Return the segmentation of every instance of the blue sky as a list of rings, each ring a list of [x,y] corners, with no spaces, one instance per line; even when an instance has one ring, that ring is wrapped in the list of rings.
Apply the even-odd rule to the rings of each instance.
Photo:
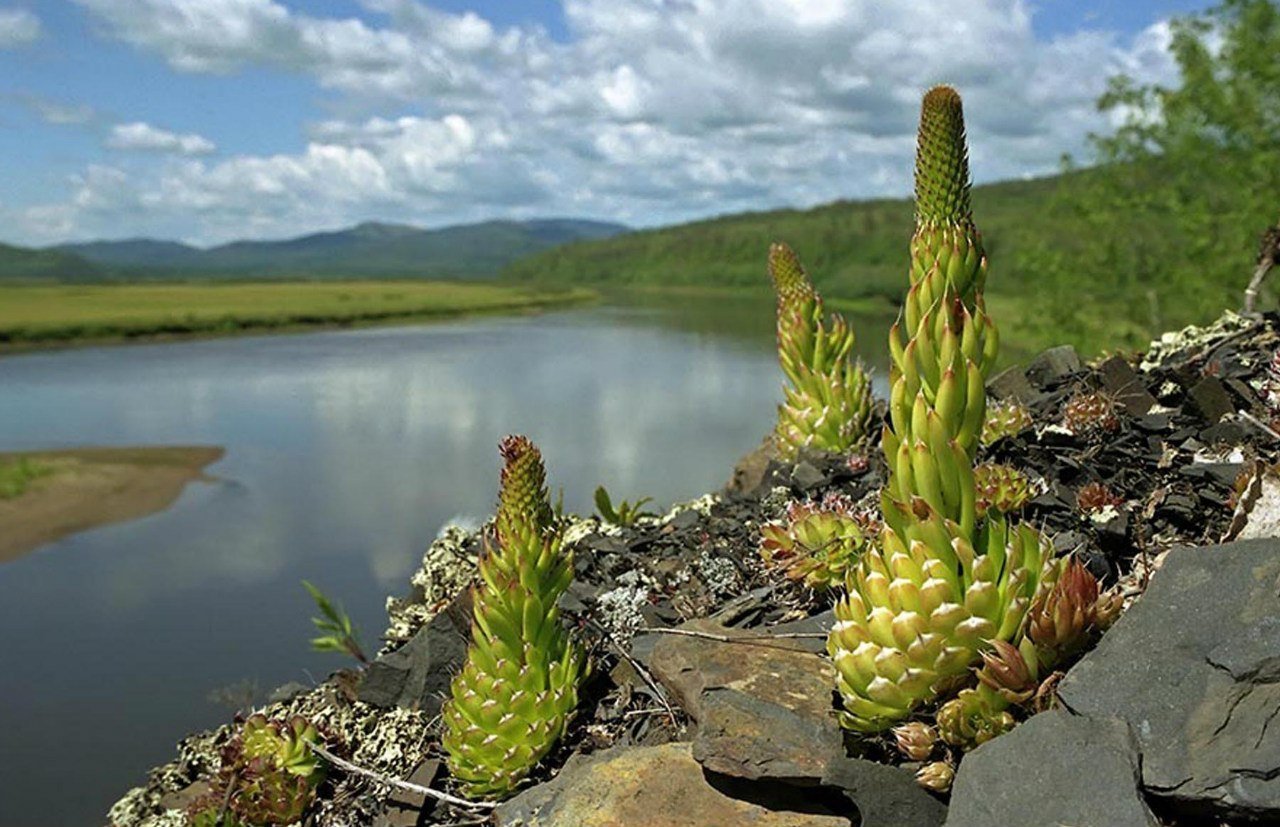
[[[1124,71],[1150,81],[1175,78],[1166,50],[1169,17],[1206,8],[1207,3],[995,0],[562,0],[0,0],[0,241],[35,245],[73,239],[150,235],[210,244],[241,237],[278,237],[369,220],[402,221],[432,226],[496,217],[573,215],[652,225],[735,211],[907,192],[915,101],[932,82],[954,82],[966,96],[977,179],[988,180],[1051,172],[1063,152],[1083,153],[1085,133],[1108,127],[1091,105],[1109,74]]]

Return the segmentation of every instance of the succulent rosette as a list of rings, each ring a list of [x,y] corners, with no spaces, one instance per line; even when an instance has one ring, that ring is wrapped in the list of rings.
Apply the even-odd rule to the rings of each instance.
[[[855,567],[868,541],[879,532],[878,522],[861,513],[849,498],[837,495],[825,497],[821,502],[792,502],[783,518],[764,524],[761,528],[760,553],[766,564],[781,571],[790,579],[802,582],[811,589],[822,591],[842,586]]]
[[[451,695],[442,712],[444,731],[442,741],[450,771],[468,796],[507,796],[556,744],[578,702],[578,688],[586,670],[585,655],[562,624],[556,601],[572,581],[572,559],[554,523],[541,455],[527,438],[516,436],[505,439],[499,448],[504,461],[494,535],[478,565],[482,583],[473,591],[472,641],[464,667],[452,682]]]
[[[211,791],[192,804],[191,823],[211,827],[268,827],[293,824],[302,820],[315,798],[316,790],[325,775],[324,765],[309,745],[318,745],[321,739],[314,725],[299,715],[286,720],[272,720],[259,712],[245,720],[239,731],[223,750],[220,770]]]
[[[777,332],[779,360],[788,381],[784,389],[784,401],[779,407],[774,437],[783,456],[792,456],[803,447],[840,454],[861,445],[867,437],[873,408],[869,375],[854,355],[855,335],[843,317],[836,313],[826,314],[822,301],[795,253],[784,244],[772,244],[769,255],[769,271],[777,299]]]

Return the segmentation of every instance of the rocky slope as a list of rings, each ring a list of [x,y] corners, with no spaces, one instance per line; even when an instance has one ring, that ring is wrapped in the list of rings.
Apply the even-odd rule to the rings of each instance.
[[[1280,539],[1280,491],[1271,466],[1280,458],[1280,437],[1270,424],[1280,410],[1280,377],[1269,373],[1280,339],[1280,314],[1254,319],[1226,316],[1211,328],[1168,334],[1137,363],[1116,357],[1085,367],[1069,348],[1052,350],[992,380],[991,394],[1027,405],[1035,425],[988,446],[985,455],[1029,473],[1036,490],[1022,517],[1046,528],[1060,551],[1077,553],[1098,576],[1124,590],[1129,608],[1094,650],[1064,671],[1053,707],[962,758],[949,796],[926,792],[888,739],[850,739],[835,724],[829,662],[822,653],[832,596],[813,593],[765,568],[757,552],[760,524],[777,517],[791,501],[840,493],[873,508],[884,471],[876,448],[856,457],[808,457],[782,464],[765,447],[743,461],[727,489],[625,529],[575,517],[569,530],[577,576],[562,605],[591,644],[596,667],[569,735],[520,794],[499,806],[464,807],[339,766],[332,770],[306,823],[400,825],[886,825],[1046,825],[1237,825],[1280,821],[1280,652]],[[382,654],[364,672],[339,672],[316,689],[282,688],[267,711],[275,717],[302,713],[315,723],[338,758],[383,778],[449,791],[438,748],[437,716],[450,677],[463,660],[469,627],[467,591],[479,538],[451,529],[428,550],[407,598],[389,601],[390,622]],[[183,740],[173,760],[111,809],[113,827],[183,824],[185,806],[204,793],[231,725]]]

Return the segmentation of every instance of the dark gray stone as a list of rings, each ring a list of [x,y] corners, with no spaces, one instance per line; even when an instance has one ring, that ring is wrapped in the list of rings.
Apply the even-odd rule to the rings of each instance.
[[[940,827],[946,818],[947,807],[918,784],[910,770],[857,758],[846,757],[842,753],[830,759],[822,781],[824,785],[838,789],[857,806],[861,818],[859,822],[860,827]],[[991,827],[999,822],[991,822]]]
[[[471,609],[470,592],[466,591],[420,629],[399,649],[379,657],[368,668],[356,694],[360,701],[384,708],[396,706],[419,709],[430,716],[438,713],[449,690],[451,678],[462,667],[470,637]]]
[[[775,635],[794,635],[801,634],[814,636],[801,638],[785,638],[797,648],[817,654],[826,653],[826,636],[835,621],[834,612],[831,608],[816,615],[799,620],[769,626],[762,631]]]
[[[792,485],[801,490],[806,491],[815,489],[827,483],[828,477],[808,461],[801,461],[795,467],[791,476]]]
[[[987,743],[962,758],[953,787],[946,827],[1141,827],[1157,827],[1158,823],[1144,802],[1139,789],[1139,759],[1128,725],[1118,720],[1076,716],[1060,710],[1038,714],[1011,732]]]
[[[1217,424],[1225,415],[1236,412],[1234,406],[1220,379],[1214,376],[1206,376],[1190,389],[1187,402],[1184,408],[1189,408],[1191,414],[1197,414],[1211,424]]]
[[[1274,720],[1280,713],[1280,540],[1249,540],[1220,546],[1176,549],[1169,554],[1145,593],[1103,638],[1099,646],[1072,669],[1058,688],[1062,701],[1074,712],[1098,716],[1115,715],[1130,724],[1142,754],[1142,780],[1149,793],[1169,801],[1180,813],[1202,812],[1217,818],[1280,819],[1280,727]]]
[[[1082,367],[1077,351],[1070,345],[1062,345],[1044,351],[1033,360],[1026,370],[1026,376],[1032,385],[1043,390],[1062,379],[1080,371]]]
[[[1024,404],[1030,404],[1036,397],[1038,393],[1031,385],[1022,369],[1016,366],[1011,366],[991,378],[987,384],[988,390],[998,399],[1007,401],[1015,400]]]
[[[436,803],[434,799],[428,800],[424,794],[412,792],[396,788],[389,793],[383,811],[373,820],[373,827],[420,827],[426,823],[426,814],[432,810]],[[407,779],[411,783],[430,788],[441,770],[441,762],[437,759],[429,759],[420,763]]]
[[[1127,361],[1119,356],[1113,356],[1101,364],[1098,369],[1101,374],[1104,387],[1118,403],[1122,405],[1130,416],[1137,417],[1145,416],[1157,402],[1154,396],[1149,392],[1141,379]]]

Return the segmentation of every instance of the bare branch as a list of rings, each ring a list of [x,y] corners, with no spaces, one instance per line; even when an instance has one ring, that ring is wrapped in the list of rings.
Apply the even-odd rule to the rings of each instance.
[[[333,754],[323,747],[310,742],[304,742],[317,754],[334,765],[351,773],[409,792],[420,794],[459,807],[477,810],[490,810],[496,808],[497,802],[479,801],[470,801],[421,785],[387,776],[354,764]]]

